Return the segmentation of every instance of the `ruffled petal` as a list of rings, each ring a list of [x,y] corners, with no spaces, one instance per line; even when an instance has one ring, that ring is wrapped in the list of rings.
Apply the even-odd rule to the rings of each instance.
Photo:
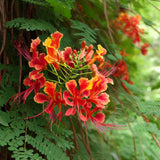
[[[82,114],[81,110],[79,110],[79,116],[82,121],[84,121],[84,122],[88,120],[88,118]]]
[[[106,78],[106,82],[112,84],[113,86],[114,83],[112,79],[108,78]]]
[[[74,108],[70,108],[66,111],[65,115],[67,116],[74,115],[76,113],[76,109]]]
[[[66,83],[65,85],[67,89],[73,97],[74,96],[76,95],[77,87],[76,89],[77,85],[77,84],[75,80],[71,80],[67,82]]]
[[[58,49],[60,45],[60,41],[63,36],[63,34],[57,31],[55,32],[53,33],[55,34],[51,34],[52,40],[51,44],[50,45],[56,49]]]
[[[67,62],[71,59],[69,57],[72,52],[72,48],[70,47],[66,47],[64,53],[63,51],[64,61]]]
[[[106,93],[101,93],[97,98],[98,101],[99,99],[100,103],[102,103],[104,105],[108,104],[110,102],[109,97],[110,96]]]
[[[47,63],[48,62],[44,59],[45,57],[45,55],[46,54],[42,53],[38,56],[40,57],[34,58],[29,62],[29,67],[33,67],[37,70],[41,70],[46,69]]]
[[[96,114],[94,118],[95,120],[101,123],[103,123],[105,119],[105,115],[104,114],[99,112],[99,113]]]
[[[64,91],[63,96],[64,99],[66,104],[71,105],[69,106],[74,106],[74,102],[69,100],[70,98],[71,100],[71,98],[68,91]]]
[[[93,45],[90,45],[88,48],[85,58],[86,58],[86,62],[89,62],[91,59],[94,53],[93,49]]]
[[[45,83],[45,79],[46,78],[42,77],[39,79],[38,80],[40,84],[40,88],[44,87]]]
[[[29,78],[33,80],[36,80],[41,78],[42,76],[43,78],[43,73],[39,73],[39,71],[37,70],[33,70],[35,71],[31,71],[29,74]]]
[[[80,90],[81,94],[84,90],[86,90],[89,85],[90,81],[86,78],[80,78],[79,81]],[[86,94],[85,96],[87,96]]]
[[[48,55],[44,57],[46,58],[44,59],[48,62],[47,63],[51,64],[55,62],[57,62],[57,57],[53,57],[53,56]]]
[[[56,83],[51,82],[47,81],[46,80],[44,91],[47,95],[50,95],[54,100],[55,93]]]
[[[48,101],[48,99],[46,95],[42,93],[37,93],[34,97],[34,101],[37,103],[43,103],[47,101]]]
[[[38,52],[36,50],[37,46],[39,45],[41,41],[40,40],[38,36],[36,39],[32,40],[30,51],[31,52],[33,52],[32,57],[33,58],[38,57]]]
[[[27,86],[32,86],[34,83],[33,79],[32,81],[29,77],[27,78],[25,78],[23,82],[24,85]]]

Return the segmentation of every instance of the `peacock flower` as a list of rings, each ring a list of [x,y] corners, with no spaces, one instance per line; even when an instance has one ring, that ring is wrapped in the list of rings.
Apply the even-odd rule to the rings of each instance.
[[[91,69],[93,73],[92,74],[93,77],[99,76],[98,75],[106,77],[105,78],[107,83],[109,83],[113,85],[113,80],[107,77],[109,76],[109,75],[113,73],[116,69],[115,67],[114,69],[114,65],[109,71],[106,71],[106,68],[108,68],[107,65],[108,67],[108,63],[106,63],[101,70],[102,71],[98,71],[98,67],[94,64],[91,65]]]
[[[105,130],[118,128],[122,126],[117,125],[104,123],[105,119],[105,114],[101,112],[98,111],[102,111],[102,108],[94,107],[96,108],[90,109],[91,108],[86,108],[85,110],[87,117],[87,119],[90,119],[92,123],[97,129],[98,130],[102,132],[106,131]]]
[[[104,48],[100,45],[98,45],[98,50],[96,50],[96,53],[93,57],[89,62],[88,65],[92,65],[96,60],[97,62],[98,60],[99,64],[98,68],[100,69],[104,64],[105,63],[103,55],[104,56],[107,52],[105,48]]]
[[[44,90],[45,94],[41,93],[37,93],[34,97],[34,101],[38,103],[42,103],[42,105],[45,101],[46,102],[48,103],[47,107],[39,114],[35,116],[37,116],[41,115],[44,112],[48,113],[50,117],[51,123],[51,127],[52,125],[52,123],[56,120],[61,120],[62,116],[61,107],[62,104],[65,105],[65,102],[62,97],[61,90],[58,92],[56,90],[56,86],[57,84],[52,82],[46,81]],[[55,106],[58,106],[59,111],[57,115],[55,114],[54,110]]]
[[[29,60],[29,67],[34,68],[37,70],[41,71],[42,70],[46,69],[47,67],[47,61],[43,58],[45,58],[45,54],[43,53],[38,54],[40,53],[37,51],[37,46],[39,45],[41,41],[40,41],[39,37],[34,40],[32,40],[30,51],[32,52],[32,58],[30,62]]]
[[[97,75],[97,76],[92,78],[90,81],[90,83],[87,88],[89,91],[89,96],[86,101],[87,101],[87,102],[89,105],[90,107],[92,102],[93,103],[98,107],[101,108],[105,108],[105,104],[106,105],[110,102],[109,97],[110,96],[106,93],[105,92],[107,88],[107,84],[108,82],[105,78],[105,77],[101,75]]]
[[[34,58],[38,57],[38,53],[40,52],[37,51],[37,47],[40,43],[41,41],[38,36],[36,39],[32,40],[31,47],[30,48],[30,52],[34,53],[32,54],[32,58]]]
[[[77,86],[77,82],[75,80],[71,80],[67,82],[66,81],[65,87],[66,85],[67,90],[64,91],[63,96],[64,99],[67,105],[72,106],[72,108],[70,108],[66,111],[65,115],[68,116],[73,115],[77,112],[75,111],[78,110],[79,116],[82,121],[86,121],[87,119],[82,113],[80,107],[80,105],[83,109],[84,104],[85,106],[86,100],[83,98],[87,98],[89,95],[89,90],[87,88],[89,84],[89,80],[86,78],[80,78],[79,81],[79,88],[80,88],[78,91]]]
[[[139,15],[131,16],[129,16],[129,15],[125,13],[121,13],[119,17],[118,18],[117,25],[119,29],[123,32],[131,39],[132,39],[133,43],[138,43],[140,45],[141,40],[140,35],[141,34],[145,33],[144,32],[144,29],[142,29],[138,27],[139,23],[139,22],[141,18]]]
[[[57,31],[53,34],[51,34],[51,38],[48,37],[43,44],[45,47],[46,45],[47,52],[47,56],[45,56],[45,60],[50,64],[51,64],[58,70],[60,69],[58,63],[60,60],[60,55],[59,57],[60,51],[58,51],[60,45],[60,41],[63,36],[64,35]]]
[[[74,68],[75,59],[76,60],[78,60],[78,56],[76,51],[74,49],[73,51],[71,47],[66,47],[64,51],[62,57],[63,55],[64,62],[71,67]]]
[[[150,46],[148,43],[144,43],[141,47],[141,52],[143,55],[147,55],[148,50],[146,48]]]
[[[79,58],[80,60],[85,57],[86,62],[88,63],[91,59],[93,55],[94,51],[93,50],[93,45],[88,46],[90,47],[86,46],[86,42],[84,40],[81,45],[80,54]]]
[[[105,107],[110,101],[109,96],[106,92],[109,83],[113,84],[113,80],[107,77],[115,71],[118,67],[112,66],[109,63],[105,62],[104,55],[108,52],[99,44],[95,53],[93,50],[93,45],[87,46],[85,41],[82,42],[80,51],[75,50],[70,47],[67,47],[62,51],[59,50],[61,39],[64,35],[57,31],[45,40],[43,44],[46,48],[48,54],[41,53],[37,50],[38,46],[41,42],[39,38],[33,39],[31,45],[30,50],[31,53],[29,57],[27,52],[24,52],[24,56],[29,62],[29,67],[36,69],[29,73],[29,75],[24,81],[24,85],[28,87],[28,89],[18,94],[15,99],[20,96],[25,102],[26,99],[33,90],[35,94],[34,101],[40,104],[45,104],[46,106],[40,113],[34,116],[28,118],[33,118],[38,116],[45,112],[50,116],[51,131],[53,122],[61,121],[63,115],[62,110],[62,106],[67,106],[68,107],[65,112],[65,116],[69,116],[77,114],[84,123],[89,120],[100,130],[103,127],[109,127],[109,124],[104,124],[105,116],[102,111]],[[127,79],[128,74],[122,75],[122,71],[127,71],[122,62],[121,66],[125,68],[119,69],[121,72],[116,74],[120,74],[121,78]],[[46,68],[45,75],[47,75],[48,80],[46,82],[43,72],[41,72]],[[40,88],[44,88],[42,92],[40,92]],[[94,62],[98,62],[98,66]],[[47,69],[47,64],[50,66]],[[111,69],[107,71],[111,66]]]
[[[88,108],[86,110],[87,114],[87,118],[90,119],[91,119],[92,122],[96,122],[103,123],[105,119],[105,115],[103,113],[99,112],[96,111],[102,111],[102,109],[97,107],[93,108],[92,110]]]
[[[29,77],[25,78],[23,82],[25,86],[28,86],[29,88],[22,92],[18,93],[14,99],[14,101],[19,97],[21,97],[21,101],[23,98],[24,102],[24,104],[27,98],[33,90],[36,96],[36,94],[37,94],[40,89],[40,88],[44,87],[45,81],[45,77],[44,79],[43,73],[39,73],[39,71],[35,70],[33,72],[32,70],[29,74]]]

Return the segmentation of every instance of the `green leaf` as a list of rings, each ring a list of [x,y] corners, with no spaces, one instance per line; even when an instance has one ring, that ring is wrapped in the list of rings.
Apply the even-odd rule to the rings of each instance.
[[[7,22],[6,25],[7,28],[18,27],[20,29],[26,29],[28,31],[40,30],[41,31],[50,31],[48,32],[52,33],[56,30],[52,24],[48,22],[41,19],[34,19],[20,18],[16,18],[12,20]]]
[[[117,58],[118,59],[122,59],[122,57],[120,53],[118,52],[120,51],[116,51],[115,55]]]
[[[109,55],[108,53],[107,58],[114,61],[118,60],[115,58],[116,57],[110,54]]]
[[[8,126],[8,124],[3,116],[0,115],[0,124],[4,126]]]

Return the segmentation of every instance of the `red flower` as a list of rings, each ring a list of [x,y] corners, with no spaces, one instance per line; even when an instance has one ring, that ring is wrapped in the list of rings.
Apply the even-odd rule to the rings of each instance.
[[[97,76],[89,80],[85,78],[80,78],[79,81],[79,91],[77,88],[77,84],[75,80],[71,80],[65,84],[67,89],[68,90],[64,91],[63,96],[65,101],[67,105],[74,107],[68,109],[65,114],[66,116],[73,115],[76,113],[76,108],[82,121],[86,121],[89,119],[81,113],[83,113],[87,114],[86,112],[82,112],[86,109],[84,108],[91,108],[92,106],[92,104],[94,104],[99,108],[105,108],[104,104],[105,105],[108,104],[109,100],[109,96],[105,93],[101,93],[104,92],[107,88],[107,83],[104,77],[102,76]],[[80,107],[81,105],[81,109]]]
[[[106,71],[106,68],[108,68],[108,66],[111,67],[107,62],[103,67],[101,71],[98,71],[98,69],[96,65],[94,64],[92,64],[91,69],[93,72],[93,77],[96,77],[98,75],[104,76],[106,80],[106,83],[110,83],[113,84],[113,80],[107,77],[110,75],[117,69],[113,67],[115,66],[113,66],[109,71]]]
[[[40,43],[40,41],[39,36],[37,39],[33,40],[32,39],[31,47],[30,51],[32,52],[32,58],[30,62],[29,60],[29,67],[31,67],[35,68],[35,69],[40,71],[41,70],[46,69],[47,63],[48,62],[44,59],[45,55],[44,53],[40,53],[40,55],[38,51],[37,52],[37,47]]]
[[[32,40],[31,47],[30,48],[30,52],[34,53],[32,54],[32,58],[34,58],[38,57],[38,53],[40,52],[37,51],[37,47],[40,43],[41,41],[38,36],[36,39]]]
[[[140,34],[143,34],[144,33],[144,29],[140,29],[139,26],[138,28],[139,22],[141,18],[139,15],[133,16],[129,16],[129,15],[125,13],[121,13],[121,14],[118,18],[117,25],[119,29],[120,27],[120,30],[126,34],[129,38],[133,40],[133,43],[140,43],[141,39],[140,38]]]
[[[86,46],[86,42],[84,40],[81,45],[81,51],[80,49],[81,52],[79,57],[80,61],[84,56],[87,63],[91,60],[91,59],[93,55],[94,51],[93,50],[93,45],[88,46],[90,47]]]
[[[64,62],[70,66],[70,67],[74,68],[74,66],[75,60],[82,61],[84,57],[87,64],[91,59],[94,52],[93,50],[93,46],[92,45],[88,46],[90,47],[86,46],[86,42],[84,41],[83,41],[81,46],[81,50],[79,51],[81,51],[79,57],[76,50],[73,50],[73,52],[71,47],[66,47],[64,52],[63,53]]]
[[[90,82],[89,86],[86,88],[89,89],[89,96],[87,100],[86,99],[88,106],[91,106],[91,103],[93,103],[97,106],[95,107],[104,108],[105,108],[105,105],[109,103],[107,102],[110,102],[108,94],[104,92],[107,88],[107,84],[108,82],[105,78],[104,76],[98,75],[97,76],[91,79]],[[103,92],[105,93],[102,93]]]
[[[63,51],[63,55],[62,55],[64,59],[64,62],[71,67],[74,68],[75,59],[78,60],[78,56],[76,51],[74,49],[73,52],[71,47],[66,47],[64,53]]]
[[[86,112],[87,118],[87,120],[90,119],[92,123],[99,131],[104,132],[105,130],[118,128],[122,126],[120,126],[112,124],[108,124],[104,123],[105,119],[105,117],[104,113],[98,111],[102,111],[102,108],[101,108],[96,107],[92,109],[90,108],[84,108],[86,109],[81,112]]]
[[[149,47],[149,44],[148,43],[144,43],[141,47],[141,52],[143,55],[147,55],[148,50],[145,48]]]
[[[89,80],[85,78],[80,78],[79,80],[79,84],[80,90],[77,89],[77,84],[75,80],[71,80],[67,82],[66,81],[66,86],[67,90],[65,92],[64,90],[63,96],[66,103],[67,104],[70,106],[74,107],[73,108],[69,108],[66,112],[65,114],[66,116],[73,115],[76,113],[76,109],[78,109],[79,117],[80,115],[81,120],[85,121],[88,119],[83,115],[82,114],[80,107],[81,105],[83,108],[84,104],[85,106],[86,100],[82,98],[87,98],[89,94],[89,90],[88,92],[87,88],[89,84]]]
[[[23,80],[25,81],[23,82],[25,86],[29,86],[30,87],[26,90],[18,94],[17,95],[14,100],[13,103],[18,97],[22,97],[21,100],[24,100],[24,104],[26,100],[26,99],[33,90],[34,90],[35,94],[37,94],[39,90],[39,89],[43,87],[45,83],[45,78],[43,77],[43,73],[39,73],[39,71],[35,70],[33,72],[32,70],[29,74],[29,77]]]
[[[127,65],[123,59],[118,61],[120,62],[118,63],[116,71],[113,73],[113,75],[115,78],[120,77],[126,76],[126,74],[128,78],[129,73],[128,75],[128,69]],[[125,79],[127,80],[129,78]]]
[[[46,61],[50,64],[51,64],[58,70],[60,69],[58,63],[60,60],[60,55],[59,57],[60,51],[58,51],[60,45],[60,41],[63,36],[63,34],[61,34],[61,33],[57,31],[57,33],[56,31],[53,35],[52,33],[51,36],[53,38],[50,38],[48,37],[43,44],[45,47],[46,45],[47,52],[47,56],[45,56]]]
[[[127,56],[125,57],[129,56],[129,54],[125,52],[127,51],[123,50],[118,52],[123,56]]]
[[[34,98],[34,101],[38,103],[41,103],[48,102],[48,104],[46,108],[39,114],[33,117],[35,117],[40,115],[44,112],[45,112],[49,114],[51,122],[51,127],[52,125],[52,124],[57,118],[57,120],[61,120],[62,116],[61,109],[61,104],[65,105],[65,102],[62,97],[61,90],[60,92],[56,92],[56,83],[51,83],[53,82],[46,81],[44,91],[46,94],[41,93],[37,93]],[[57,115],[55,115],[54,109],[56,105],[58,106],[59,110],[59,111]],[[32,116],[31,118],[33,118]]]
[[[96,53],[93,57],[89,62],[88,64],[91,65],[96,61],[100,62],[99,63],[98,69],[99,67],[99,69],[104,65],[105,61],[104,57],[102,56],[105,55],[107,51],[106,52],[106,48],[105,50],[101,45],[98,45],[98,50],[96,50]]]

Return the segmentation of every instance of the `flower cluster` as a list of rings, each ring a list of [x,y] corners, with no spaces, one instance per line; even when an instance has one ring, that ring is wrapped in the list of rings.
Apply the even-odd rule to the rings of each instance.
[[[128,83],[132,84],[134,83],[130,80],[129,75],[128,69],[127,65],[123,59],[121,60],[119,60],[119,62],[117,66],[117,68],[115,72],[113,74],[114,77],[117,78],[121,77],[123,81],[124,80],[128,82]]]
[[[37,48],[40,43],[41,42],[39,38],[32,40],[31,47],[32,56],[29,56],[25,51],[25,57],[30,57],[28,59],[29,63],[29,67],[35,69],[30,72],[28,77],[24,81],[24,85],[29,87],[28,89],[18,94],[16,98],[20,95],[24,101],[33,90],[35,94],[34,101],[38,103],[46,105],[45,109],[41,113],[31,118],[41,115],[44,111],[50,116],[51,126],[54,121],[61,121],[63,116],[69,116],[77,114],[81,120],[85,123],[89,120],[101,131],[103,127],[108,128],[117,127],[114,125],[104,123],[105,119],[105,115],[102,112],[105,107],[110,101],[109,96],[106,92],[109,83],[113,84],[113,80],[107,77],[113,72],[113,67],[111,71],[106,71],[107,65],[103,56],[106,54],[106,50],[100,45],[98,45],[98,48],[95,53],[92,45],[86,47],[86,42],[83,40],[80,51],[75,50],[70,47],[66,47],[63,52],[59,50],[60,45],[60,41],[63,36],[60,32],[57,31],[45,40],[43,44],[46,48],[47,54],[46,56],[45,53],[39,53]],[[22,49],[19,48],[19,51],[22,52]]]
[[[125,63],[124,59],[120,59],[122,60],[117,60],[114,65],[113,65],[108,62],[107,63],[107,67],[112,68],[110,67],[115,68],[110,70],[112,70],[112,74],[115,79],[117,79],[115,78],[121,79],[129,83],[129,84],[133,84],[133,81],[131,81],[130,76],[128,70],[127,64]],[[130,92],[123,82],[121,82],[123,88],[130,94],[131,94]],[[123,56],[128,56],[126,52],[125,51],[124,49],[123,51],[119,51],[122,56],[123,53]],[[104,74],[102,71],[101,74],[102,72],[104,76]]]
[[[123,11],[118,18],[116,22],[116,26],[123,32],[131,39],[132,39],[132,40],[134,44],[137,43],[139,47],[140,45],[141,51],[141,53],[144,55],[146,55],[148,50],[145,48],[149,47],[149,44],[148,43],[144,43],[141,47],[141,39],[140,35],[144,33],[144,29],[139,28],[139,26],[138,26],[140,22],[141,17],[139,15],[131,16],[130,17],[127,13],[123,13]]]

